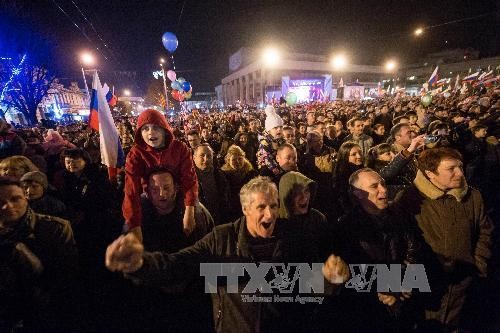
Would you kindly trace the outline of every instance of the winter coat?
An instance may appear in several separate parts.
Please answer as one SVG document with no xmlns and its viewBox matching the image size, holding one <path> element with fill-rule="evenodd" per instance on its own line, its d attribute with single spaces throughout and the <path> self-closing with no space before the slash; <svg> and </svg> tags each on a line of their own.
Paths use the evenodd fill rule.
<svg viewBox="0 0 500 333">
<path fill-rule="evenodd" d="M 125 194 L 122 207 L 123 214 L 125 221 L 129 228 L 139 227 L 142 222 L 142 216 L 140 200 L 140 196 L 143 191 L 143 185 L 147 184 L 149 175 L 154 171 L 160 169 L 166 169 L 171 172 L 174 178 L 178 181 L 181 186 L 181 190 L 184 195 L 184 204 L 187 206 L 194 206 L 198 196 L 198 189 L 197 180 L 191 153 L 188 147 L 183 143 L 174 138 L 172 131 L 165 118 L 159 112 L 152 110 L 146 110 L 138 117 L 137 129 L 135 133 L 135 142 L 127 156 L 125 168 Z M 164 148 L 158 149 L 152 148 L 144 142 L 141 132 L 141 127 L 146 124 L 155 124 L 162 127 L 166 133 L 165 141 L 166 143 Z"/>
<path fill-rule="evenodd" d="M 299 252 L 296 256 L 307 258 L 313 258 L 317 262 L 324 262 L 332 252 L 336 243 L 332 238 L 332 231 L 329 227 L 325 215 L 311 206 L 316 194 L 317 184 L 311 179 L 298 172 L 290 171 L 282 176 L 279 183 L 280 218 L 287 220 L 284 232 L 289 239 L 293 239 L 290 244 L 293 244 L 293 249 Z M 309 207 L 309 211 L 303 215 L 293 215 L 291 210 L 294 189 L 298 186 L 303 187 L 308 187 L 311 193 Z"/>
<path fill-rule="evenodd" d="M 142 230 L 144 247 L 148 251 L 159 251 L 171 253 L 192 245 L 197 241 L 201 239 L 214 228 L 214 222 L 212 217 L 208 210 L 201 203 L 197 202 L 195 206 L 195 227 L 192 233 L 187 237 L 183 231 L 183 218 L 185 208 L 181 199 L 176 201 L 178 201 L 173 211 L 170 214 L 160 215 L 144 194 L 141 198 L 141 203 L 144 214 L 144 221 Z"/>
<path fill-rule="evenodd" d="M 198 182 L 199 194 L 199 199 L 209 211 L 213 218 L 216 225 L 227 223 L 228 217 L 225 210 L 229 208 L 230 201 L 229 199 L 230 191 L 228 182 L 223 172 L 219 169 L 213 168 L 205 170 L 201 170 L 195 167 Z M 213 175 L 213 185 L 209 180 Z"/>
<path fill-rule="evenodd" d="M 276 153 L 279 146 L 285 142 L 282 138 L 278 139 L 274 139 L 271 135 L 266 133 L 263 137 L 260 138 L 260 143 L 259 148 L 257 152 L 257 162 L 259 169 L 266 168 L 270 170 L 273 174 L 277 175 L 281 173 L 281 169 L 278 164 L 276 160 Z"/>
<path fill-rule="evenodd" d="M 359 145 L 361 148 L 363 156 L 367 157 L 368 151 L 373 145 L 373 139 L 369 136 L 363 133 L 357 138 L 354 138 L 352 134 L 349 135 L 344 139 L 344 143 L 350 141 L 351 141 Z"/>
<path fill-rule="evenodd" d="M 1 160 L 7 157 L 18 155 L 23 155 L 26 148 L 26 144 L 24 140 L 18 135 L 12 131 L 8 131 L 0 133 L 0 160 Z"/>
<path fill-rule="evenodd" d="M 45 152 L 46 157 L 54 155 L 58 155 L 66 149 L 72 149 L 76 148 L 76 146 L 63 138 L 57 131 L 50 129 L 45 137 L 45 141 L 42 145 L 42 147 Z"/>
<path fill-rule="evenodd" d="M 311 201 L 312 207 L 316 208 L 327 216 L 329 220 L 337 217 L 337 207 L 331 203 L 332 193 L 332 175 L 334 160 L 334 152 L 332 148 L 323 145 L 321 152 L 317 154 L 307 149 L 300 159 L 299 169 L 301 173 L 315 181 L 318 187 L 317 186 L 316 198 Z"/>
<path fill-rule="evenodd" d="M 71 223 L 80 254 L 81 264 L 85 268 L 101 268 L 102 257 L 108 243 L 117 237 L 121 230 L 122 222 L 119 214 L 119 204 L 116 193 L 112 187 L 104 171 L 97 166 L 87 163 L 83 172 L 79 177 L 65 170 L 55 176 L 54 185 L 58 188 L 61 198 L 67 209 L 66 215 Z"/>
<path fill-rule="evenodd" d="M 434 185 L 418 170 L 414 183 L 396 198 L 397 204 L 414 216 L 423 237 L 431 252 L 426 258 L 426 269 L 430 270 L 428 276 L 432 277 L 431 286 L 431 298 L 424 303 L 427 320 L 436 320 L 445 325 L 455 327 L 459 324 L 461 312 L 465 302 L 465 295 L 474 277 L 486 277 L 488 270 L 488 260 L 491 255 L 491 238 L 493 226 L 489 218 L 485 213 L 483 201 L 480 192 L 465 185 L 461 188 L 453 189 L 445 193 Z"/>
<path fill-rule="evenodd" d="M 403 151 L 398 153 L 391 162 L 376 161 L 374 170 L 375 169 L 385 181 L 388 191 L 388 199 L 393 200 L 398 192 L 411 185 L 416 175 L 417 169 L 416 161 L 413 156 L 413 154 L 408 154 Z"/>
<path fill-rule="evenodd" d="M 487 150 L 487 144 L 485 140 L 472 137 L 469 143 L 465 147 L 465 172 L 466 178 L 468 183 L 477 188 L 481 189 L 484 181 L 488 181 L 485 176 L 485 158 Z"/>
<path fill-rule="evenodd" d="M 229 210 L 225 210 L 228 217 L 228 220 L 233 221 L 239 217 L 242 213 L 242 209 L 239 195 L 240 191 L 244 184 L 245 184 L 257 175 L 257 172 L 253 169 L 252 165 L 248 162 L 244 168 L 237 170 L 233 169 L 226 165 L 222 166 L 221 170 L 224 174 L 228 182 L 229 187 L 230 191 L 229 196 Z"/>
<path fill-rule="evenodd" d="M 405 263 L 413 264 L 421 263 L 421 244 L 410 222 L 412 217 L 396 207 L 390 206 L 378 216 L 367 214 L 359 204 L 354 204 L 351 210 L 345 215 L 339 219 L 337 228 L 342 241 L 342 249 L 338 254 L 349 264 L 383 264 L 388 266 L 392 264 L 400 264 L 403 270 L 407 267 Z M 354 292 L 350 289 L 350 300 L 346 304 L 355 305 L 354 309 L 364 307 L 371 310 L 359 314 L 356 322 L 350 327 L 356 331 L 370 331 L 399 332 L 411 326 L 413 320 L 408 318 L 412 312 L 412 300 L 403 302 L 399 301 L 392 307 L 387 306 L 379 301 L 374 282 L 370 290 L 365 293 Z M 399 299 L 399 293 L 392 293 Z M 405 276 L 403 271 L 401 277 Z"/>
<path fill-rule="evenodd" d="M 48 194 L 44 194 L 41 198 L 34 200 L 30 201 L 30 206 L 36 213 L 59 217 L 62 218 L 66 218 L 66 208 L 65 204 L 61 201 Z"/>
<path fill-rule="evenodd" d="M 73 290 L 78 268 L 77 250 L 69 222 L 60 218 L 34 213 L 29 207 L 26 213 L 13 227 L 0 227 L 0 322 L 3 320 L 15 322 L 22 319 L 27 329 L 31 328 L 35 331 L 51 332 L 70 331 L 71 321 L 70 317 L 74 306 L 70 303 L 75 300 Z"/>
<path fill-rule="evenodd" d="M 334 169 L 332 178 L 332 182 L 333 194 L 336 196 L 331 198 L 328 202 L 330 204 L 337 204 L 337 209 L 341 211 L 338 212 L 338 217 L 344 215 L 350 208 L 352 204 L 348 194 L 350 185 L 349 184 L 349 179 L 352 173 L 364 167 L 361 165 L 356 165 L 348 162 L 346 170 L 342 171 L 338 171 L 338 163 Z"/>
<path fill-rule="evenodd" d="M 258 261 L 250 251 L 250 245 L 252 238 L 248 233 L 245 216 L 232 223 L 216 226 L 212 232 L 192 246 L 173 254 L 159 253 L 147 253 L 143 255 L 144 263 L 141 269 L 131 274 L 126 274 L 126 277 L 151 283 L 168 284 L 184 280 L 187 274 L 195 274 L 199 277 L 200 269 L 199 262 L 238 262 L 249 263 Z M 289 304 L 268 302 L 243 302 L 241 293 L 228 293 L 227 286 L 218 282 L 217 293 L 211 293 L 215 326 L 216 332 L 274 332 L 289 331 L 298 328 L 293 325 L 302 319 L 296 312 L 289 312 Z M 285 221 L 277 219 L 274 234 L 274 250 L 271 258 L 266 259 L 266 261 L 277 262 L 298 262 L 284 250 L 291 247 L 286 245 L 281 229 Z M 273 294 L 262 294 L 262 296 L 268 296 Z M 242 290 L 241 284 L 237 290 Z"/>
<path fill-rule="evenodd" d="M 342 233 L 343 241 L 343 250 L 346 260 L 353 263 L 394 264 L 401 264 L 405 261 L 409 263 L 418 263 L 420 247 L 414 230 L 412 230 L 411 221 L 411 216 L 405 213 L 397 207 L 390 206 L 378 216 L 368 214 L 358 205 L 354 205 L 352 209 L 345 215 L 339 219 L 338 226 Z"/>
</svg>

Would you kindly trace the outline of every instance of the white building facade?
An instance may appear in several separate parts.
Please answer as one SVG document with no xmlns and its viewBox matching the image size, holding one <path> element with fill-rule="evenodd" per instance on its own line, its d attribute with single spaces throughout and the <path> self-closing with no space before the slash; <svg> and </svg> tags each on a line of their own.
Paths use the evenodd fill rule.
<svg viewBox="0 0 500 333">
<path fill-rule="evenodd" d="M 298 96 L 300 101 L 305 101 L 327 99 L 334 99 L 336 94 L 335 90 L 341 78 L 346 85 L 351 82 L 363 85 L 366 88 L 373 88 L 387 75 L 382 66 L 357 65 L 353 64 L 348 65 L 341 71 L 334 71 L 333 67 L 327 57 L 307 54 L 291 53 L 284 54 L 272 67 L 266 66 L 254 50 L 243 48 L 230 57 L 229 62 L 230 73 L 222 79 L 222 100 L 225 106 L 240 102 L 244 104 L 255 104 L 264 103 L 273 98 L 278 99 L 285 96 L 290 91 L 294 91 Z"/>
<path fill-rule="evenodd" d="M 63 115 L 68 115 L 79 120 L 82 117 L 88 116 L 90 111 L 90 103 L 85 92 L 80 89 L 77 82 L 71 82 L 70 86 L 66 88 L 56 80 L 49 89 L 46 95 L 38 106 L 38 115 L 39 119 L 43 119 L 47 116 L 59 119 L 63 117 Z"/>
</svg>

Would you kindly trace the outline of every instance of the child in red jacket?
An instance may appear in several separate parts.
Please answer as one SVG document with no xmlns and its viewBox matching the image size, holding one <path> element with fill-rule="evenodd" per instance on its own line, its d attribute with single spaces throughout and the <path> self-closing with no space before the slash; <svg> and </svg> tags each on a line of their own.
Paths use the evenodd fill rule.
<svg viewBox="0 0 500 333">
<path fill-rule="evenodd" d="M 198 184 L 191 153 L 188 147 L 183 143 L 176 140 L 166 119 L 159 111 L 148 109 L 141 113 L 137 122 L 137 129 L 135 133 L 135 142 L 127 156 L 125 168 L 125 193 L 122 210 L 128 230 L 134 233 L 142 242 L 142 215 L 140 197 L 147 183 L 148 176 L 153 172 L 161 169 L 170 171 L 177 180 L 181 186 L 181 190 L 184 195 L 184 203 L 186 207 L 183 220 L 184 232 L 189 235 L 194 228 L 194 206 L 198 198 Z"/>
</svg>

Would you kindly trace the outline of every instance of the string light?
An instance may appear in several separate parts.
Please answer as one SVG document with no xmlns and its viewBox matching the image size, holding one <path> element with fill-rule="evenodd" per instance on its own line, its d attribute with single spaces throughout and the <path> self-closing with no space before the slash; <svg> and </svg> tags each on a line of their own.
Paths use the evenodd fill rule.
<svg viewBox="0 0 500 333">
<path fill-rule="evenodd" d="M 5 91 L 6 92 L 8 87 L 12 82 L 15 76 L 19 75 L 22 69 L 23 64 L 27 56 L 25 53 L 22 58 L 17 67 L 13 68 L 9 79 L 6 83 L 3 89 L 2 88 L 2 92 L 0 95 L 0 102 L 4 100 Z"/>
</svg>

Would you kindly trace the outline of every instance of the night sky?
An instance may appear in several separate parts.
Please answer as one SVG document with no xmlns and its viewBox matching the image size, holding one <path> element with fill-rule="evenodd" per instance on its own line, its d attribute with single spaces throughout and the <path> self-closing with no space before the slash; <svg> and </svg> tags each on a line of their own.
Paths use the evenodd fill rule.
<svg viewBox="0 0 500 333">
<path fill-rule="evenodd" d="M 327 55 L 337 50 L 345 50 L 354 64 L 380 64 L 389 57 L 394 57 L 401 63 L 415 62 L 421 55 L 446 49 L 471 47 L 480 50 L 482 57 L 499 54 L 499 23 L 498 0 L 445 1 L 436 0 L 428 1 L 405 0 L 393 1 L 371 0 L 318 1 L 232 0 L 165 0 L 161 1 L 133 0 L 34 0 L 30 1 L 0 0 L 2 6 L 0 14 L 0 55 L 11 54 L 27 49 L 37 61 L 45 64 L 55 72 L 59 78 L 80 79 L 78 54 L 86 49 L 99 55 L 98 62 L 104 81 L 118 80 L 110 74 L 114 71 L 132 71 L 137 73 L 136 83 L 126 78 L 121 82 L 111 82 L 121 88 L 129 87 L 135 92 L 144 93 L 152 77 L 151 72 L 156 69 L 159 57 L 168 55 L 161 43 L 161 34 L 166 31 L 175 32 L 179 40 L 179 46 L 174 55 L 178 76 L 183 76 L 192 83 L 195 91 L 211 91 L 228 72 L 228 56 L 244 46 L 259 48 L 267 44 L 274 44 L 287 51 Z M 416 27 L 442 25 L 432 28 L 418 39 L 411 35 Z M 450 21 L 490 13 L 477 19 L 441 25 Z M 82 29 L 83 33 L 75 27 L 74 22 Z M 59 5 L 69 17 L 61 12 Z M 97 53 L 96 46 L 103 54 Z"/>
</svg>

